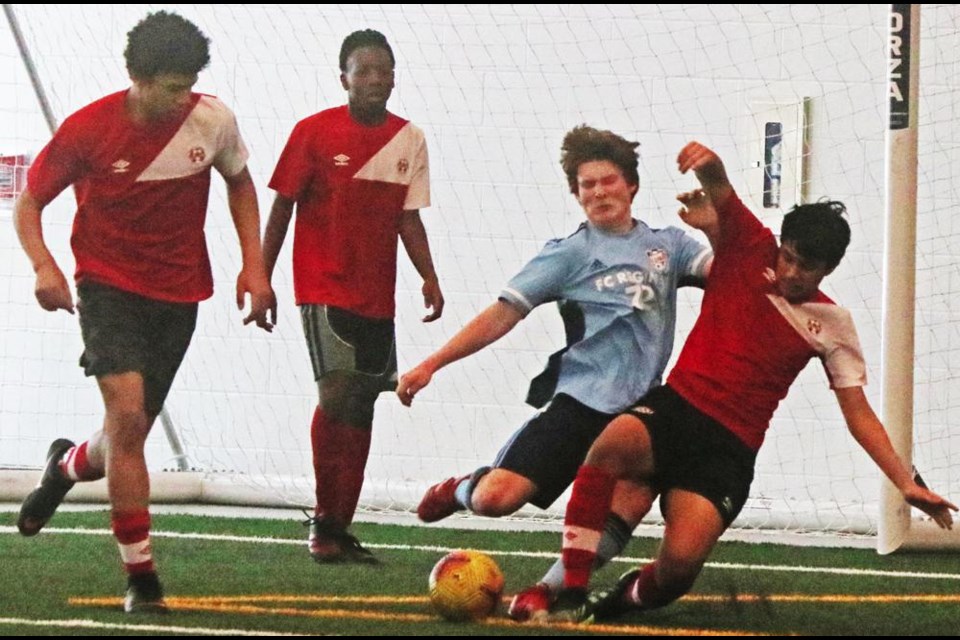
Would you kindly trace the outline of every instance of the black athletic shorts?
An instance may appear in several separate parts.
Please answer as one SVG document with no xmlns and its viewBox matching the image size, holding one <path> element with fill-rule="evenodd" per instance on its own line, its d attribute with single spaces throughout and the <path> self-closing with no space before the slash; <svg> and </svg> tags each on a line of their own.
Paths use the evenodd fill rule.
<svg viewBox="0 0 960 640">
<path fill-rule="evenodd" d="M 198 303 L 174 303 L 156 300 L 86 279 L 78 284 L 78 310 L 84 349 L 79 361 L 86 375 L 95 377 L 138 371 L 144 379 L 144 401 L 146 413 L 152 418 L 159 414 L 192 337 L 196 324 Z"/>
<path fill-rule="evenodd" d="M 746 502 L 753 477 L 756 453 L 720 423 L 699 411 L 667 385 L 651 389 L 634 407 L 624 412 L 643 420 L 651 439 L 655 471 L 651 483 L 659 493 L 664 494 L 671 489 L 684 489 L 707 498 L 715 506 L 727 527 L 733 522 Z"/>
<path fill-rule="evenodd" d="M 591 445 L 615 415 L 597 411 L 564 394 L 557 394 L 548 405 L 529 420 L 514 434 L 497 455 L 494 467 L 510 470 L 531 480 L 538 487 L 538 492 L 530 502 L 541 509 L 549 507 L 573 481 Z"/>
<path fill-rule="evenodd" d="M 372 377 L 379 391 L 393 391 L 397 385 L 397 360 L 395 344 L 395 329 L 393 320 L 368 318 L 331 305 L 304 304 L 300 306 L 301 317 L 315 378 L 318 382 L 324 375 L 333 371 L 348 371 Z"/>
</svg>

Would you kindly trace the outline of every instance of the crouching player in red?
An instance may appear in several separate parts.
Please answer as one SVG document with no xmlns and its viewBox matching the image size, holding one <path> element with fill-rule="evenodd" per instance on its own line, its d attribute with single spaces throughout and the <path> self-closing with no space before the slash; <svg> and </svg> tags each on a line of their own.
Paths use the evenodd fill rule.
<svg viewBox="0 0 960 640">
<path fill-rule="evenodd" d="M 191 339 L 196 322 L 198 302 L 212 295 L 213 283 L 204 234 L 211 169 L 216 168 L 226 181 L 230 208 L 242 250 L 243 267 L 237 281 L 237 304 L 242 307 L 246 293 L 252 296 L 252 311 L 245 320 L 270 331 L 267 315 L 276 305 L 262 262 L 256 194 L 246 163 L 248 155 L 231 111 L 214 97 L 191 92 L 199 72 L 209 63 L 209 41 L 195 25 L 175 14 L 159 12 L 149 15 L 129 32 L 125 56 L 132 87 L 96 101 L 67 118 L 30 169 L 27 187 L 15 206 L 16 231 L 36 273 L 36 297 L 43 310 L 75 312 L 68 282 L 44 242 L 41 225 L 42 209 L 70 184 L 75 186 L 78 201 L 71 242 L 76 259 L 77 301 L 84 347 L 80 362 L 88 376 L 95 376 L 106 408 L 103 428 L 79 446 L 63 438 L 52 443 L 40 485 L 23 501 L 17 524 L 22 535 L 33 536 L 46 524 L 75 482 L 107 478 L 113 530 L 128 577 L 126 612 L 165 612 L 166 608 L 150 549 L 149 478 L 144 456 L 144 442 L 161 408 Z"/>
<path fill-rule="evenodd" d="M 806 363 L 814 357 L 822 362 L 851 434 L 912 505 L 931 515 L 941 527 L 951 528 L 954 505 L 918 484 L 893 449 L 885 431 L 864 396 L 865 366 L 850 314 L 819 291 L 819 284 L 839 263 L 851 238 L 842 203 L 832 201 L 798 206 L 784 217 L 779 248 L 772 232 L 745 208 L 729 183 L 722 162 L 714 152 L 693 141 L 682 150 L 677 160 L 682 173 L 692 170 L 716 208 L 718 231 L 715 259 L 699 317 L 665 386 L 652 390 L 638 404 L 613 420 L 596 440 L 577 475 L 564 526 L 562 557 L 566 571 L 564 591 L 553 616 L 584 621 L 605 619 L 629 610 L 664 606 L 688 592 L 719 537 L 734 520 L 747 499 L 757 453 L 774 410 Z M 613 589 L 586 595 L 599 536 L 618 480 L 629 480 L 660 492 L 665 521 L 662 543 L 655 562 L 625 574 Z"/>
</svg>

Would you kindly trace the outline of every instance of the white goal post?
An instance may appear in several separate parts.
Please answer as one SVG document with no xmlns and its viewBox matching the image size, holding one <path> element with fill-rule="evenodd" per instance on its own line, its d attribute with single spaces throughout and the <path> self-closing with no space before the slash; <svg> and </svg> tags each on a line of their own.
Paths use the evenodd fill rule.
<svg viewBox="0 0 960 640">
<path fill-rule="evenodd" d="M 217 95 L 237 113 L 263 213 L 273 198 L 265 184 L 296 120 L 344 101 L 336 60 L 341 40 L 352 30 L 369 27 L 385 32 L 397 56 L 397 87 L 388 106 L 424 129 L 430 149 L 433 205 L 422 213 L 448 303 L 441 321 L 423 326 L 419 278 L 403 257 L 398 278 L 398 346 L 401 370 L 417 363 L 496 297 L 501 287 L 548 239 L 569 234 L 583 217 L 558 168 L 563 132 L 584 121 L 641 142 L 640 190 L 633 212 L 652 226 L 680 225 L 673 196 L 693 184 L 675 171 L 675 154 L 690 138 L 707 142 L 723 156 L 736 187 L 765 223 L 778 230 L 782 214 L 795 203 L 827 196 L 847 203 L 853 234 L 850 250 L 824 290 L 854 314 L 868 362 L 868 396 L 893 431 L 912 425 L 912 459 L 934 491 L 960 500 L 960 381 L 960 80 L 960 7 L 923 4 L 917 98 L 916 267 L 905 270 L 902 250 L 890 247 L 900 222 L 879 223 L 885 203 L 885 140 L 890 73 L 891 16 L 887 5 L 197 5 L 3 5 L 17 20 L 55 119 L 128 84 L 122 58 L 126 32 L 150 10 L 173 9 L 196 23 L 212 39 L 212 65 L 200 74 L 197 90 Z M 221 184 L 215 178 L 207 231 L 217 293 L 201 306 L 197 332 L 167 404 L 168 415 L 182 443 L 186 463 L 157 429 L 147 445 L 152 472 L 187 467 L 170 498 L 309 504 L 312 489 L 308 430 L 316 392 L 292 294 L 289 239 L 273 281 L 280 301 L 280 324 L 271 336 L 242 326 L 231 295 L 240 260 Z M 564 340 L 556 310 L 541 307 L 492 348 L 443 370 L 409 410 L 387 393 L 379 400 L 362 504 L 371 509 L 411 509 L 429 484 L 490 462 L 501 444 L 533 411 L 523 404 L 526 384 Z M 820 367 L 808 366 L 777 413 L 760 456 L 751 499 L 735 526 L 793 531 L 875 532 L 892 512 L 900 531 L 923 531 L 906 508 L 878 497 L 876 469 L 849 436 Z M 10 201 L 0 196 L 0 468 L 0 492 L 16 477 L 28 484 L 53 437 L 85 438 L 101 420 L 97 390 L 75 364 L 82 348 L 74 316 L 41 312 L 32 298 L 33 277 L 9 223 Z M 42 109 L 7 20 L 0 32 L 0 156 L 29 157 L 50 138 Z M 73 201 L 68 192 L 44 211 L 44 234 L 65 271 L 73 269 L 69 240 Z M 915 280 L 916 301 L 889 318 L 883 302 L 901 298 L 883 290 L 891 275 L 909 270 Z M 701 296 L 681 291 L 677 349 L 692 325 Z M 915 396 L 904 417 L 887 406 L 909 384 Z M 893 327 L 907 331 L 916 348 L 882 346 Z M 913 373 L 913 382 L 880 383 L 881 369 Z M 905 330 L 902 313 L 916 315 L 915 330 Z M 890 163 L 908 161 L 895 150 Z"/>
</svg>

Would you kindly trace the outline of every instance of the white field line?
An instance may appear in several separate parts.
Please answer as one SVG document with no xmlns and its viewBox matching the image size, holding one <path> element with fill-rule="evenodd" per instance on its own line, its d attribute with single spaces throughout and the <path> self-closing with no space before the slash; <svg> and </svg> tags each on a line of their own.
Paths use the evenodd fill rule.
<svg viewBox="0 0 960 640">
<path fill-rule="evenodd" d="M 832 567 L 817 567 L 709 562 L 705 565 L 711 568 L 744 571 L 769 571 L 852 576 L 873 576 L 912 579 L 952 580 L 960 581 L 960 573 L 932 573 Z M 265 537 L 156 531 L 152 531 L 151 536 L 158 538 L 174 538 L 179 539 L 305 546 L 305 540 Z M 451 547 L 363 543 L 372 549 L 416 551 L 434 553 L 447 553 L 457 548 Z M 559 556 L 556 552 L 479 550 L 492 556 L 555 559 Z M 112 531 L 105 529 L 71 528 L 48 527 L 40 534 L 66 534 L 112 536 Z M 651 562 L 652 558 L 620 557 L 613 561 L 628 564 L 635 564 Z M 17 528 L 9 526 L 0 526 L 0 534 L 10 534 L 17 533 Z"/>
<path fill-rule="evenodd" d="M 74 628 L 121 630 L 134 632 L 167 633 L 174 635 L 182 635 L 186 634 L 197 635 L 230 636 L 300 636 L 304 634 L 295 634 L 272 631 L 256 631 L 237 629 L 175 626 L 148 624 L 127 624 L 102 622 L 86 619 L 62 619 L 40 620 L 13 618 L 0 618 L 0 625 L 19 625 L 24 626 Z"/>
</svg>

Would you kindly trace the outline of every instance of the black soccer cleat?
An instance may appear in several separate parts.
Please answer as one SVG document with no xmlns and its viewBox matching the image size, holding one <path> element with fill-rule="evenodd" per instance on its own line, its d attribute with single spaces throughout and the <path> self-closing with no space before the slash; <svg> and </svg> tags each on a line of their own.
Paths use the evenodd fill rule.
<svg viewBox="0 0 960 640">
<path fill-rule="evenodd" d="M 56 439 L 48 449 L 46 465 L 40 483 L 25 499 L 22 503 L 17 522 L 18 531 L 24 536 L 34 536 L 41 530 L 54 514 L 69 490 L 74 486 L 75 482 L 66 478 L 60 470 L 59 463 L 65 452 L 76 445 L 68 439 Z"/>
<path fill-rule="evenodd" d="M 311 516 L 303 524 L 309 527 L 308 546 L 312 558 L 315 562 L 323 564 L 342 563 L 379 564 L 379 560 L 352 535 L 343 528 L 322 516 Z"/>
<path fill-rule="evenodd" d="M 169 610 L 164 600 L 163 590 L 155 571 L 142 574 L 128 576 L 128 585 L 124 600 L 124 612 L 134 614 L 167 614 Z"/>
<path fill-rule="evenodd" d="M 586 589 L 567 588 L 563 588 L 558 594 L 556 599 L 550 607 L 549 612 L 546 617 L 547 621 L 552 622 L 578 622 L 583 619 L 585 605 L 587 600 L 587 593 Z"/>
<path fill-rule="evenodd" d="M 628 599 L 628 593 L 634 586 L 641 571 L 640 569 L 633 569 L 623 574 L 614 586 L 608 589 L 591 593 L 582 607 L 581 614 L 577 621 L 587 624 L 609 620 L 620 616 L 632 610 L 638 610 L 638 606 Z"/>
</svg>

